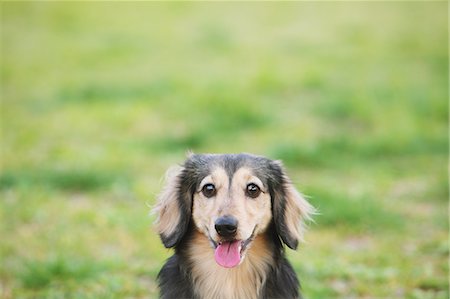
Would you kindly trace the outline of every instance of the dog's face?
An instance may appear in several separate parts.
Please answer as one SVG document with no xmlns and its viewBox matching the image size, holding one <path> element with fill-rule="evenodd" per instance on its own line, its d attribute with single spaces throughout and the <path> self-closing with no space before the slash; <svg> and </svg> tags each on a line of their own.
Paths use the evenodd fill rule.
<svg viewBox="0 0 450 299">
<path fill-rule="evenodd" d="M 272 221 L 281 240 L 291 248 L 296 248 L 302 234 L 302 220 L 309 217 L 312 208 L 299 194 L 294 188 L 285 174 L 280 163 L 262 157 L 245 154 L 237 155 L 191 155 L 186 161 L 183 167 L 168 177 L 167 185 L 160 197 L 156 209 L 159 213 L 157 224 L 162 241 L 166 247 L 174 247 L 181 242 L 191 222 L 209 240 L 217 263 L 224 267 L 234 267 L 240 264 L 243 260 L 254 239 L 260 234 L 264 232 Z"/>
<path fill-rule="evenodd" d="M 216 262 L 225 267 L 234 267 L 242 261 L 254 237 L 265 230 L 272 219 L 270 195 L 265 178 L 257 176 L 254 168 L 249 165 L 235 165 L 240 168 L 235 167 L 228 169 L 221 163 L 216 162 L 209 166 L 208 175 L 201 180 L 193 197 L 193 219 L 197 229 L 210 239 L 211 244 L 215 251 Z"/>
</svg>

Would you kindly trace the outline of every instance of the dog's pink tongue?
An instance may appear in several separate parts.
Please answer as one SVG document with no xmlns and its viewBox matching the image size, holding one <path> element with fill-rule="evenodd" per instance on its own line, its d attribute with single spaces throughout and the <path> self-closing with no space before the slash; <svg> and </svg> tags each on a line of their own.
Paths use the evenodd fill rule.
<svg viewBox="0 0 450 299">
<path fill-rule="evenodd" d="M 221 266 L 228 268 L 230 268 L 234 267 L 238 265 L 240 261 L 240 247 L 241 241 L 236 241 L 232 242 L 224 242 L 217 247 L 215 251 L 215 259 L 217 263 Z"/>
</svg>

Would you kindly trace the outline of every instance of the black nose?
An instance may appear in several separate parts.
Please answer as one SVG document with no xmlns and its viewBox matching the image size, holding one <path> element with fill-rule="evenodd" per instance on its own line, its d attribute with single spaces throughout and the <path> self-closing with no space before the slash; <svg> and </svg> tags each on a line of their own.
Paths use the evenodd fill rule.
<svg viewBox="0 0 450 299">
<path fill-rule="evenodd" d="M 236 234 L 238 222 L 237 219 L 231 216 L 225 216 L 218 218 L 215 223 L 215 228 L 218 234 L 222 237 L 231 237 L 235 235 Z"/>
</svg>

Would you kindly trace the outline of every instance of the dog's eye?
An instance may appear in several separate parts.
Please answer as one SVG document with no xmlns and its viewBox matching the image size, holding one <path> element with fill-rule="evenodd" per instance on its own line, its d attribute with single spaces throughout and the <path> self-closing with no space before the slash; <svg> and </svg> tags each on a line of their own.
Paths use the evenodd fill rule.
<svg viewBox="0 0 450 299">
<path fill-rule="evenodd" d="M 214 185 L 212 184 L 207 184 L 203 186 L 202 191 L 203 195 L 208 198 L 213 197 L 216 193 L 216 189 Z"/>
<path fill-rule="evenodd" d="M 246 190 L 246 194 L 248 197 L 255 198 L 259 196 L 261 192 L 260 188 L 255 184 L 254 183 L 250 183 L 249 185 L 248 183 Z"/>
</svg>

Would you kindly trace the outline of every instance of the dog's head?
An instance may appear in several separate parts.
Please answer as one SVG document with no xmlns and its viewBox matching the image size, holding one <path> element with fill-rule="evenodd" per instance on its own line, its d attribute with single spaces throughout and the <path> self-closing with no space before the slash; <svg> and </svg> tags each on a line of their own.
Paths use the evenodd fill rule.
<svg viewBox="0 0 450 299">
<path fill-rule="evenodd" d="M 199 155 L 193 154 L 188 157 L 183 166 L 175 170 L 169 171 L 165 188 L 159 197 L 155 210 L 158 212 L 157 228 L 163 243 L 167 248 L 177 246 L 186 234 L 191 221 L 197 230 L 204 234 L 210 241 L 212 247 L 215 251 L 215 258 L 217 263 L 225 267 L 233 267 L 239 265 L 244 258 L 247 250 L 258 235 L 264 232 L 273 221 L 276 232 L 283 243 L 295 250 L 302 237 L 304 220 L 309 218 L 313 210 L 312 206 L 298 193 L 286 175 L 281 163 L 263 157 L 246 154 L 231 154 L 221 155 L 203 154 Z"/>
</svg>

